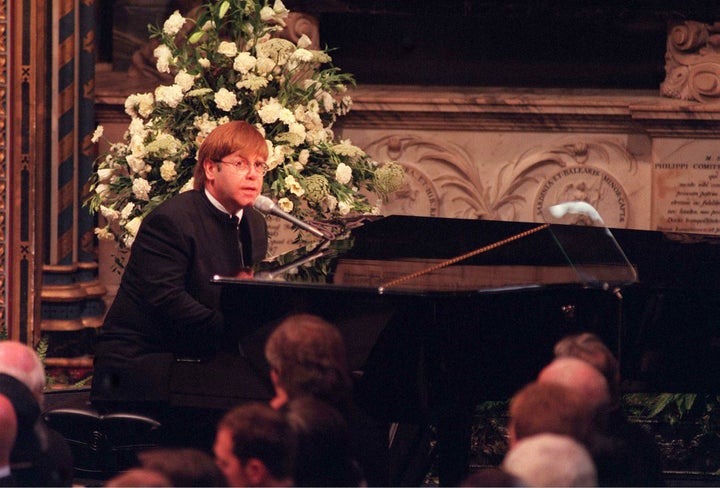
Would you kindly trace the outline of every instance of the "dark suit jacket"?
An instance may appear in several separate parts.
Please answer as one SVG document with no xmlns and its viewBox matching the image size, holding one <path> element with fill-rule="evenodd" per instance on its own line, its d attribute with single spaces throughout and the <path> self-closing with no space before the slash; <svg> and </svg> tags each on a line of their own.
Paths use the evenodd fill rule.
<svg viewBox="0 0 720 488">
<path fill-rule="evenodd" d="M 172 198 L 159 206 L 145 217 L 136 238 L 115 299 L 107 314 L 95 346 L 95 367 L 91 396 L 93 400 L 144 401 L 167 401 L 169 394 L 169 377 L 171 368 L 177 358 L 207 359 L 224 349 L 238 351 L 234 340 L 238 334 L 230 330 L 221 310 L 221 287 L 210 282 L 213 275 L 234 276 L 244 267 L 265 257 L 267 250 L 267 228 L 264 216 L 252 208 L 246 208 L 239 226 L 237 219 L 216 209 L 202 191 L 189 191 Z"/>
</svg>

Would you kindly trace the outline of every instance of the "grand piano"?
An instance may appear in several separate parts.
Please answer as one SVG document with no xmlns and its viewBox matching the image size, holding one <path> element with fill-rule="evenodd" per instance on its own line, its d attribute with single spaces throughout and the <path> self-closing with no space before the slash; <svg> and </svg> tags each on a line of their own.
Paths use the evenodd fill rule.
<svg viewBox="0 0 720 488">
<path fill-rule="evenodd" d="M 337 238 L 312 243 L 263 263 L 252 278 L 213 277 L 213 281 L 222 288 L 227 317 L 237 317 L 237 323 L 249 323 L 248 312 L 257 320 L 270 324 L 293 312 L 315 313 L 338 325 L 346 340 L 350 365 L 356 376 L 356 402 L 375 418 L 394 423 L 437 427 L 440 483 L 444 485 L 458 485 L 467 466 L 469 430 L 475 405 L 484 400 L 506 400 L 552 359 L 552 345 L 566 334 L 588 331 L 598 334 L 618 356 L 626 390 L 679 391 L 717 390 L 720 378 L 720 298 L 716 292 L 720 268 L 717 237 L 676 235 L 591 225 L 547 224 L 400 216 L 368 219 Z M 266 331 L 238 327 L 237 334 L 247 354 L 260 363 Z"/>
</svg>

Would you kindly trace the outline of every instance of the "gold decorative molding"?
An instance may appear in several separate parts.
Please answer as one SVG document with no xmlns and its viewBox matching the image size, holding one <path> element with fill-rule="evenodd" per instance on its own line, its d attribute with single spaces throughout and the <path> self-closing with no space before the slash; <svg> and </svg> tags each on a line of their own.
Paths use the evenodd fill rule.
<svg viewBox="0 0 720 488">
<path fill-rule="evenodd" d="M 48 104 L 50 85 L 48 75 L 49 55 L 47 47 L 51 42 L 51 30 L 47 24 L 47 14 L 52 5 L 45 0 L 12 0 L 10 18 L 12 37 L 6 43 L 13 52 L 8 58 L 13 61 L 9 71 L 12 75 L 8 83 L 8 102 L 7 131 L 12 137 L 8 144 L 8 209 L 10 226 L 6 234 L 11 236 L 7 253 L 8 273 L 13 278 L 9 285 L 9 301 L 7 322 L 10 337 L 28 343 L 36 343 L 40 337 L 40 328 L 37 323 L 41 311 L 38 291 L 41 280 L 43 229 L 44 170 L 49 158 L 49 144 L 50 138 Z"/>
</svg>

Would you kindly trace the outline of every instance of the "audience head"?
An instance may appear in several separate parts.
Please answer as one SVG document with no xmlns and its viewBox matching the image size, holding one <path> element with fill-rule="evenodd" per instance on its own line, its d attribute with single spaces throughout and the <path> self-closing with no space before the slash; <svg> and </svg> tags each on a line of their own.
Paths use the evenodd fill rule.
<svg viewBox="0 0 720 488">
<path fill-rule="evenodd" d="M 569 437 L 555 434 L 540 434 L 520 440 L 506 455 L 501 465 L 502 469 L 520 479 L 524 485 L 535 487 L 584 487 L 597 486 L 597 472 L 591 456 L 583 445 Z"/>
<path fill-rule="evenodd" d="M 225 476 L 229 486 L 290 486 L 293 482 L 293 464 L 295 456 L 295 439 L 291 428 L 282 413 L 263 403 L 252 402 L 237 407 L 226 413 L 219 423 L 213 448 L 218 466 Z"/>
<path fill-rule="evenodd" d="M 295 486 L 360 486 L 364 479 L 350 451 L 350 439 L 349 428 L 344 416 L 335 408 L 326 402 L 310 396 L 293 398 L 283 408 L 289 423 L 295 433 L 297 441 L 297 452 L 295 466 Z"/>
<path fill-rule="evenodd" d="M 554 354 L 556 358 L 563 357 L 573 357 L 587 361 L 601 372 L 606 379 L 608 386 L 612 404 L 619 404 L 620 386 L 620 370 L 618 362 L 615 356 L 597 335 L 586 332 L 567 336 L 563 338 L 554 345 Z"/>
<path fill-rule="evenodd" d="M 10 455 L 16 440 L 18 428 L 18 420 L 13 405 L 8 397 L 4 395 L 0 395 L 0 467 L 10 466 Z"/>
<path fill-rule="evenodd" d="M 33 393 L 38 403 L 42 408 L 44 400 L 44 390 L 46 383 L 45 371 L 41 360 L 36 351 L 26 344 L 17 341 L 5 340 L 0 342 L 0 373 L 6 374 L 15 378 L 24 384 Z"/>
<path fill-rule="evenodd" d="M 519 440 L 541 433 L 551 433 L 569 436 L 581 442 L 586 442 L 593 427 L 594 411 L 587 408 L 579 393 L 560 384 L 535 382 L 527 385 L 517 392 L 511 400 L 509 411 L 510 418 L 508 426 L 510 448 Z"/>
<path fill-rule="evenodd" d="M 138 454 L 138 459 L 142 468 L 158 473 L 170 480 L 171 486 L 219 487 L 228 485 L 224 475 L 211 456 L 203 451 L 193 448 L 158 448 L 144 451 Z"/>
<path fill-rule="evenodd" d="M 578 392 L 588 408 L 596 412 L 601 412 L 611 403 L 606 378 L 594 367 L 584 360 L 572 357 L 562 357 L 554 360 L 542 369 L 537 378 L 538 383 L 552 383 L 559 384 Z"/>
<path fill-rule="evenodd" d="M 276 397 L 271 404 L 274 408 L 278 408 L 289 399 L 300 396 L 311 395 L 334 405 L 342 410 L 350 391 L 350 378 L 346 361 L 345 343 L 338 329 L 333 325 L 318 316 L 306 314 L 288 316 L 272 333 L 265 346 L 265 355 L 270 367 L 270 374 L 276 390 Z"/>
<path fill-rule="evenodd" d="M 126 471 L 121 472 L 115 476 L 106 481 L 103 486 L 116 488 L 123 487 L 156 487 L 185 486 L 183 485 L 174 485 L 170 478 L 159 472 L 152 469 L 144 468 L 133 468 Z"/>
</svg>

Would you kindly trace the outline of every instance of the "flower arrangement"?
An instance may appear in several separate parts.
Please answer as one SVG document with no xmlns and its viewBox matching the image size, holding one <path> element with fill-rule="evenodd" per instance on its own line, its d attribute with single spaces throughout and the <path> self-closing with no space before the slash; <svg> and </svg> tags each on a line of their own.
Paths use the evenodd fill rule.
<svg viewBox="0 0 720 488">
<path fill-rule="evenodd" d="M 344 92 L 355 82 L 352 76 L 334 67 L 327 50 L 310 50 L 311 40 L 304 35 L 295 43 L 276 36 L 284 27 L 289 12 L 280 0 L 270 6 L 266 0 L 223 0 L 202 5 L 194 19 L 185 18 L 177 10 L 159 27 L 150 27 L 150 37 L 160 41 L 154 52 L 157 70 L 173 80 L 172 84 L 158 85 L 154 92 L 129 95 L 125 102 L 125 110 L 131 119 L 123 141 L 110 144 L 108 152 L 96 160 L 90 182 L 90 196 L 85 200 L 91 212 L 101 214 L 107 223 L 94 231 L 99 238 L 115 240 L 121 249 L 131 246 L 143 218 L 163 201 L 192 187 L 192 176 L 197 149 L 210 131 L 228 120 L 244 120 L 254 125 L 265 136 L 269 150 L 268 171 L 264 181 L 263 193 L 273 196 L 283 210 L 299 217 L 319 220 L 379 213 L 382 200 L 401 186 L 404 175 L 403 167 L 393 162 L 378 164 L 349 140 L 336 140 L 332 130 L 333 123 L 350 109 L 352 101 Z M 102 135 L 103 127 L 99 125 L 93 137 L 94 144 Z M 369 201 L 374 192 L 377 201 Z"/>
</svg>

